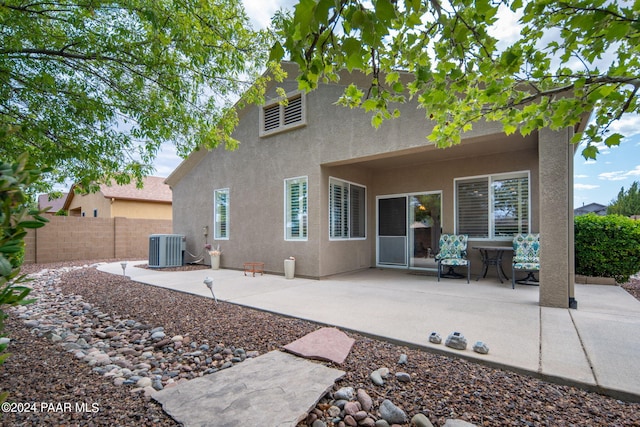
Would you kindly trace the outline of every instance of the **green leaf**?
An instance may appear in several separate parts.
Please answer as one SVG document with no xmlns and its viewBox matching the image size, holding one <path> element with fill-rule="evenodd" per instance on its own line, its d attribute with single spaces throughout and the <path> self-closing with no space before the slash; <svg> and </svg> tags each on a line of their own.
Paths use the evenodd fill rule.
<svg viewBox="0 0 640 427">
<path fill-rule="evenodd" d="M 382 124 L 383 120 L 382 114 L 378 113 L 374 115 L 371 120 L 372 126 L 377 129 Z"/>
<path fill-rule="evenodd" d="M 11 275 L 12 271 L 12 267 L 10 262 L 1 254 L 0 255 L 0 275 L 4 276 L 8 276 Z"/>
<path fill-rule="evenodd" d="M 272 61 L 278 62 L 281 61 L 285 54 L 285 51 L 282 45 L 277 41 L 273 46 L 270 52 L 269 59 L 270 63 Z"/>
<path fill-rule="evenodd" d="M 623 135 L 619 134 L 620 133 L 615 133 L 606 138 L 604 142 L 607 146 L 608 147 L 616 146 L 620 145 L 622 138 L 623 140 Z"/>
<path fill-rule="evenodd" d="M 590 145 L 589 145 L 583 149 L 582 152 L 583 157 L 588 160 L 591 159 L 595 160 L 597 155 L 599 151 L 596 146 Z"/>
<path fill-rule="evenodd" d="M 392 20 L 396 18 L 396 11 L 393 5 L 390 0 L 377 0 L 375 3 L 375 14 L 377 19 L 383 23 L 387 23 Z"/>
<path fill-rule="evenodd" d="M 18 226 L 29 229 L 34 229 L 44 227 L 45 223 L 38 221 L 22 221 L 18 223 Z"/>
</svg>

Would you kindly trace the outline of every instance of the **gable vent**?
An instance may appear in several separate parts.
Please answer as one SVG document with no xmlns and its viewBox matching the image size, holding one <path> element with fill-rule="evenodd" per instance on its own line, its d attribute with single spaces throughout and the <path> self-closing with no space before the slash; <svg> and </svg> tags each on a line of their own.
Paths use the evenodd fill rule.
<svg viewBox="0 0 640 427">
<path fill-rule="evenodd" d="M 260 108 L 260 122 L 259 133 L 261 137 L 301 127 L 306 125 L 306 105 L 305 94 L 301 92 L 296 92 L 288 95 L 286 104 L 281 102 L 282 98 L 275 100 Z"/>
<path fill-rule="evenodd" d="M 276 129 L 280 126 L 280 105 L 278 104 L 271 105 L 273 106 L 264 107 L 264 131 L 267 132 Z"/>
<path fill-rule="evenodd" d="M 298 122 L 302 121 L 302 98 L 300 94 L 294 98 L 290 98 L 288 101 L 288 105 L 284 107 L 284 125 L 286 126 Z"/>
</svg>

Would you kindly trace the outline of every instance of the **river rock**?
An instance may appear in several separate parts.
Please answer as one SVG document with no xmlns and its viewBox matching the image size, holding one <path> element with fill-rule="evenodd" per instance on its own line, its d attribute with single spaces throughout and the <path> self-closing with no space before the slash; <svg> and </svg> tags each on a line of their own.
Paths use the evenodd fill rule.
<svg viewBox="0 0 640 427">
<path fill-rule="evenodd" d="M 401 354 L 397 363 L 401 365 L 406 365 L 408 360 L 408 356 L 405 354 Z"/>
<path fill-rule="evenodd" d="M 350 401 L 354 399 L 354 394 L 355 392 L 353 387 L 343 387 L 334 393 L 334 399 L 337 400 L 341 400 Z"/>
<path fill-rule="evenodd" d="M 444 424 L 443 427 L 476 427 L 476 425 L 462 420 L 454 419 L 447 419 Z"/>
<path fill-rule="evenodd" d="M 404 424 L 407 418 L 406 413 L 395 405 L 389 400 L 385 399 L 380 406 L 379 410 L 380 416 L 390 424 Z"/>
<path fill-rule="evenodd" d="M 368 412 L 372 410 L 373 404 L 372 398 L 370 397 L 364 389 L 358 389 L 356 396 L 358 401 L 360 404 L 363 410 Z"/>
<path fill-rule="evenodd" d="M 411 381 L 411 377 L 410 374 L 403 372 L 397 372 L 396 374 L 396 378 L 398 381 L 406 383 Z"/>
<path fill-rule="evenodd" d="M 370 377 L 371 381 L 376 385 L 380 386 L 384 385 L 384 381 L 378 370 L 371 372 Z"/>
<path fill-rule="evenodd" d="M 428 418 L 424 414 L 420 413 L 418 413 L 412 417 L 411 422 L 412 426 L 419 427 L 433 427 L 433 425 Z"/>
</svg>

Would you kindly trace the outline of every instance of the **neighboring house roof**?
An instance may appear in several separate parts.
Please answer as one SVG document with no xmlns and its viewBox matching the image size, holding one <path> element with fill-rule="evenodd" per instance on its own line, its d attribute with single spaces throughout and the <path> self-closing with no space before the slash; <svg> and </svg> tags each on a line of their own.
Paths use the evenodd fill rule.
<svg viewBox="0 0 640 427">
<path fill-rule="evenodd" d="M 575 209 L 574 210 L 574 216 L 584 215 L 590 213 L 594 213 L 598 215 L 606 215 L 607 210 L 607 206 L 596 203 L 591 203 Z"/>
<path fill-rule="evenodd" d="M 112 185 L 100 184 L 100 192 L 105 198 L 123 200 L 141 201 L 163 203 L 172 203 L 172 192 L 170 187 L 164 182 L 166 178 L 158 177 L 145 177 L 143 180 L 143 188 L 137 188 L 135 181 L 125 185 Z M 64 203 L 64 208 L 68 209 L 74 196 L 74 185 L 68 195 Z"/>
<path fill-rule="evenodd" d="M 100 190 L 106 198 L 146 201 L 159 202 L 172 202 L 172 193 L 170 187 L 164 183 L 165 178 L 159 177 L 145 177 L 143 180 L 144 188 L 137 188 L 135 182 L 125 185 L 116 185 L 108 186 L 104 184 L 100 185 Z"/>
<path fill-rule="evenodd" d="M 45 213 L 49 213 L 54 214 L 58 212 L 59 210 L 63 209 L 64 204 L 67 197 L 68 193 L 64 192 L 59 198 L 49 199 L 49 194 L 42 194 L 38 196 L 38 209 L 43 210 L 41 209 L 48 208 Z"/>
</svg>

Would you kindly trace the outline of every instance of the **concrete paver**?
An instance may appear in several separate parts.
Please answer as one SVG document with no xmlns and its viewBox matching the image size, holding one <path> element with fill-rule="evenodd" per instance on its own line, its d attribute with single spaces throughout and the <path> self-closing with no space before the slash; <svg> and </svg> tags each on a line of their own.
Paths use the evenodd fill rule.
<svg viewBox="0 0 640 427">
<path fill-rule="evenodd" d="M 483 363 L 583 387 L 625 399 L 640 401 L 640 333 L 640 302 L 618 286 L 576 285 L 577 310 L 539 307 L 539 287 L 518 286 L 512 291 L 510 283 L 500 284 L 489 279 L 469 284 L 462 280 L 444 279 L 438 283 L 434 277 L 410 274 L 405 271 L 372 269 L 322 280 L 295 279 L 289 280 L 277 275 L 247 276 L 236 270 L 200 270 L 170 273 L 128 267 L 125 273 L 137 281 L 212 298 L 203 281 L 206 276 L 212 276 L 214 292 L 219 300 L 300 318 L 454 356 L 476 360 Z M 461 351 L 429 343 L 428 335 L 435 330 L 444 338 L 453 331 L 461 332 L 469 342 L 468 350 Z M 486 342 L 490 349 L 489 355 L 479 355 L 470 349 L 477 340 Z M 119 263 L 105 264 L 100 269 L 122 275 Z"/>
<path fill-rule="evenodd" d="M 161 403 L 166 413 L 185 426 L 216 427 L 270 426 L 279 427 L 295 427 L 307 414 L 345 372 L 279 351 L 273 351 L 223 370 L 188 381 L 155 393 L 152 398 Z"/>
</svg>

